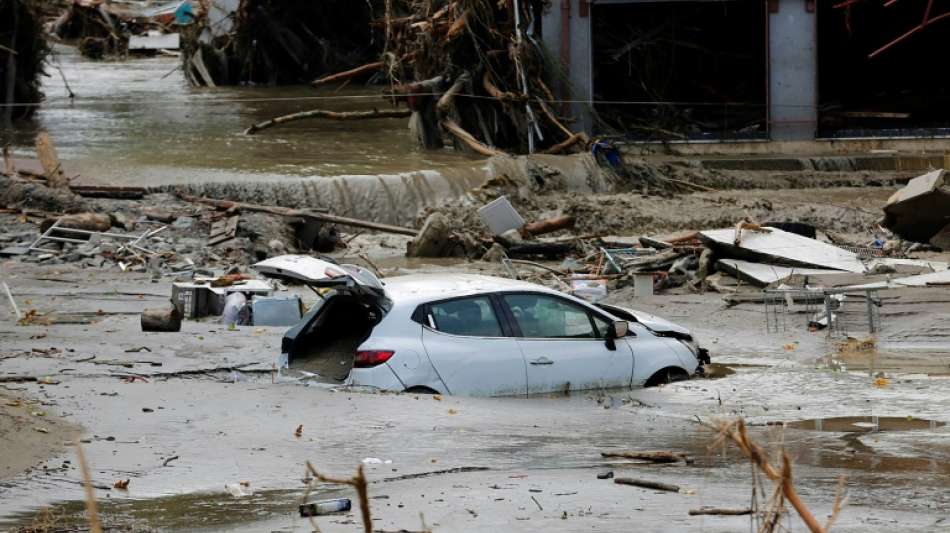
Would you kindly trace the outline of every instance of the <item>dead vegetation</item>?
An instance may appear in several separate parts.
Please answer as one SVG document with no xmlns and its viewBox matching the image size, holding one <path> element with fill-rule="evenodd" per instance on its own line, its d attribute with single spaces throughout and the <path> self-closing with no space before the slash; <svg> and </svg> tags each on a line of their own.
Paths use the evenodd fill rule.
<svg viewBox="0 0 950 533">
<path fill-rule="evenodd" d="M 780 448 L 778 455 L 781 465 L 773 465 L 766 450 L 749 436 L 744 421 L 739 419 L 730 422 L 722 421 L 706 425 L 718 433 L 710 449 L 723 448 L 726 442 L 731 442 L 749 459 L 753 467 L 753 510 L 758 509 L 756 494 L 757 475 L 762 474 L 773 483 L 773 489 L 765 504 L 765 508 L 753 514 L 754 525 L 759 533 L 768 533 L 780 528 L 780 521 L 785 511 L 785 502 L 789 503 L 812 533 L 825 533 L 830 530 L 837 518 L 844 503 L 844 477 L 840 480 L 831 515 L 824 525 L 820 523 L 799 495 L 794 485 L 792 475 L 792 462 L 786 450 Z"/>
</svg>

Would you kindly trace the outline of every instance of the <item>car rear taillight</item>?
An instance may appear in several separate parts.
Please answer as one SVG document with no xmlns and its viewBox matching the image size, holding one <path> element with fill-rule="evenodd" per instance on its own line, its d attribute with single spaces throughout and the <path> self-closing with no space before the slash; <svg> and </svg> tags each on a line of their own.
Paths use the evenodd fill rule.
<svg viewBox="0 0 950 533">
<path fill-rule="evenodd" d="M 367 350 L 363 351 L 357 351 L 354 364 L 354 368 L 368 368 L 377 366 L 386 362 L 394 355 L 395 351 L 379 350 Z"/>
</svg>

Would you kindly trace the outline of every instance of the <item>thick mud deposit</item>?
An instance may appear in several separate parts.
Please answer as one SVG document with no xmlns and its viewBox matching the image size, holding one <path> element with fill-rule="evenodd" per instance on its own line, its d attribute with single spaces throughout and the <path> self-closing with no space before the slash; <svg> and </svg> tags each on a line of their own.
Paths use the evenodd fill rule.
<svg viewBox="0 0 950 533">
<path fill-rule="evenodd" d="M 949 398 L 944 376 L 889 371 L 888 384 L 880 387 L 865 371 L 849 372 L 816 363 L 839 351 L 837 343 L 802 328 L 766 335 L 761 307 L 745 304 L 725 309 L 718 295 L 670 295 L 635 301 L 627 291 L 614 292 L 609 301 L 657 313 L 694 329 L 718 361 L 735 371 L 720 379 L 690 381 L 652 389 L 601 392 L 535 399 L 482 399 L 336 390 L 271 372 L 283 332 L 282 328 L 228 328 L 212 321 L 186 322 L 182 334 L 140 333 L 135 311 L 166 301 L 170 281 L 150 282 L 148 275 L 6 264 L 5 274 L 19 300 L 72 313 L 96 309 L 100 318 L 88 325 L 14 326 L 6 307 L 0 313 L 0 377 L 52 376 L 59 384 L 9 383 L 0 384 L 6 397 L 36 402 L 84 429 L 82 436 L 105 522 L 111 526 L 166 530 L 311 531 L 310 525 L 295 512 L 303 493 L 304 463 L 309 460 L 323 472 L 346 476 L 368 457 L 384 461 L 366 465 L 375 527 L 382 530 L 420 530 L 419 512 L 435 530 L 628 531 L 632 522 L 643 530 L 732 531 L 747 529 L 749 517 L 690 517 L 686 511 L 703 506 L 742 507 L 749 504 L 749 464 L 733 450 L 709 449 L 714 434 L 694 421 L 744 416 L 763 445 L 783 443 L 793 456 L 796 486 L 818 516 L 829 514 L 839 475 L 846 475 L 849 499 L 835 531 L 904 530 L 939 531 L 943 526 L 950 448 L 946 444 Z M 83 523 L 80 478 L 73 451 L 68 447 L 0 484 L 0 520 L 7 526 L 34 522 L 38 508 L 54 502 L 53 512 L 64 524 Z M 601 459 L 600 452 L 619 449 L 653 449 L 685 452 L 697 460 L 691 465 L 651 465 Z M 603 472 L 680 484 L 686 494 L 657 493 L 596 479 Z M 484 262 L 450 266 L 402 265 L 401 272 L 454 270 L 495 273 L 498 267 Z M 353 513 L 317 519 L 324 531 L 360 531 L 358 515 Z M 317 496 L 353 498 L 351 491 L 325 484 Z M 247 481 L 253 494 L 235 498 L 225 486 Z M 126 491 L 111 488 L 115 480 L 131 480 Z M 853 423 L 877 419 L 878 431 Z M 829 420 L 818 432 L 813 419 Z M 804 527 L 791 517 L 794 530 Z"/>
</svg>

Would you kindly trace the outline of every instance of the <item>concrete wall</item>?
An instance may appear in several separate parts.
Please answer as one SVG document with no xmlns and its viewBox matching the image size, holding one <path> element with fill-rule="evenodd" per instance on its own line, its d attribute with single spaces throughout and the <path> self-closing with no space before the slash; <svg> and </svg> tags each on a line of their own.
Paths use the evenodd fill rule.
<svg viewBox="0 0 950 533">
<path fill-rule="evenodd" d="M 591 32 L 592 20 L 590 16 L 582 17 L 580 4 L 589 0 L 553 0 L 542 18 L 543 32 L 543 43 L 552 64 L 551 72 L 561 72 L 568 68 L 569 94 L 563 94 L 557 86 L 551 88 L 559 98 L 579 101 L 571 105 L 571 115 L 577 118 L 570 126 L 573 130 L 590 132 L 592 128 L 592 63 L 592 43 Z M 561 65 L 562 29 L 562 17 L 565 13 L 569 18 L 570 67 Z M 565 5 L 569 6 L 569 12 L 562 9 Z M 594 6 L 588 6 L 591 11 Z"/>
<path fill-rule="evenodd" d="M 814 139 L 817 128 L 817 36 L 816 13 L 806 11 L 806 0 L 778 0 L 778 13 L 769 13 L 769 103 L 770 135 L 773 140 L 797 140 Z"/>
</svg>

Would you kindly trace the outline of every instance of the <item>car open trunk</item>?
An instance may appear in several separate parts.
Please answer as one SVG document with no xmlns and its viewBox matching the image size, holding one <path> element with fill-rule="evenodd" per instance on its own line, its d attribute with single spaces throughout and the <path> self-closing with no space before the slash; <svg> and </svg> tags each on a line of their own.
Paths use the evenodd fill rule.
<svg viewBox="0 0 950 533">
<path fill-rule="evenodd" d="M 348 375 L 353 366 L 356 350 L 369 336 L 380 317 L 379 312 L 357 298 L 331 290 L 322 301 L 317 302 L 311 310 L 298 325 L 288 331 L 284 338 L 282 352 L 287 355 L 287 362 L 294 369 L 315 373 L 335 381 L 343 381 Z"/>
<path fill-rule="evenodd" d="M 253 268 L 265 276 L 306 284 L 320 296 L 300 322 L 285 334 L 282 344 L 282 352 L 288 365 L 296 369 L 312 372 L 333 380 L 342 381 L 347 377 L 353 366 L 357 349 L 368 337 L 390 307 L 382 282 L 366 269 L 353 265 L 340 265 L 309 256 L 287 255 L 273 258 L 254 264 Z"/>
</svg>

